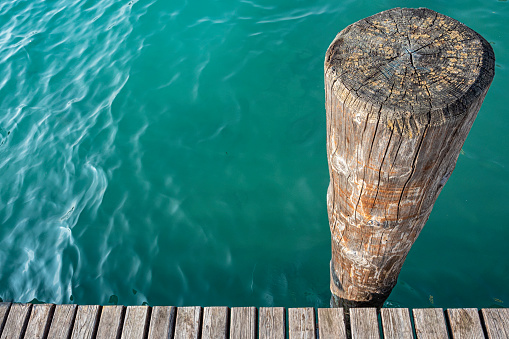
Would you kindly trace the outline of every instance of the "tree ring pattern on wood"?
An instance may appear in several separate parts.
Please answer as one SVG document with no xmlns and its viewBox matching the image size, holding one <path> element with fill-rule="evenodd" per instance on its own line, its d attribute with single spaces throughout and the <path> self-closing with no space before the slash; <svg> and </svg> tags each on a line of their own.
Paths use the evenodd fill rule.
<svg viewBox="0 0 509 339">
<path fill-rule="evenodd" d="M 490 85 L 494 72 L 494 55 L 491 45 L 479 34 L 454 19 L 425 8 L 414 9 L 394 8 L 361 20 L 349 26 L 339 33 L 331 44 L 326 54 L 325 69 L 329 76 L 337 81 L 336 85 L 338 94 L 344 85 L 347 93 L 372 106 L 379 106 L 378 110 L 369 109 L 359 110 L 360 114 L 371 114 L 370 119 L 379 119 L 398 132 L 415 135 L 415 131 L 426 125 L 439 125 L 464 113 L 466 108 Z"/>
</svg>

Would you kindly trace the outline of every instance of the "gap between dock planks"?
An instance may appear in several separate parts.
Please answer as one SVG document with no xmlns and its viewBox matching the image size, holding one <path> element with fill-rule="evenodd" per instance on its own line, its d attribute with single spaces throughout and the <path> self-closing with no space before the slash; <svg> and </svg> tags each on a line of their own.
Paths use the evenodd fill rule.
<svg viewBox="0 0 509 339">
<path fill-rule="evenodd" d="M 451 338 L 455 339 L 470 338 L 509 338 L 509 309 L 449 309 L 445 311 L 441 309 L 425 309 L 383 308 L 379 313 L 373 308 L 350 308 L 349 329 L 345 325 L 346 317 L 342 309 L 331 309 L 264 307 L 219 307 L 121 306 L 30 304 L 0 303 L 0 339 L 14 338 L 19 339 L 28 338 L 33 339 L 61 338 L 84 339 L 88 338 L 187 339 L 274 339 L 278 338 L 301 339 L 363 338 L 406 339 Z"/>
</svg>

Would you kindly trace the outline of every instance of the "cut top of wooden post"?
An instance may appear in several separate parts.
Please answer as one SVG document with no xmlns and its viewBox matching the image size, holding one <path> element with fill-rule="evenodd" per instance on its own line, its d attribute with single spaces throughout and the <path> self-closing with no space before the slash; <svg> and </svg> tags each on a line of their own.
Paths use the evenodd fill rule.
<svg viewBox="0 0 509 339">
<path fill-rule="evenodd" d="M 326 53 L 325 64 L 326 76 L 333 80 L 334 85 L 333 90 L 342 102 L 349 102 L 350 107 L 355 106 L 359 119 L 367 118 L 371 121 L 378 120 L 393 130 L 403 134 L 410 134 L 426 125 L 439 125 L 457 116 L 463 115 L 472 102 L 488 89 L 494 75 L 494 53 L 490 44 L 480 35 L 460 22 L 431 10 L 424 8 L 414 9 L 396 8 L 382 12 L 361 20 L 347 27 L 337 35 Z"/>
</svg>

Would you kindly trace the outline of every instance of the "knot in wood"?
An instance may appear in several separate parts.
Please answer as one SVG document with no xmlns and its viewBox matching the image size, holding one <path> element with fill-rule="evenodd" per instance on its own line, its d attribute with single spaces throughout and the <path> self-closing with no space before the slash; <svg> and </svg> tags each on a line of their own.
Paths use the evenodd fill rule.
<svg viewBox="0 0 509 339">
<path fill-rule="evenodd" d="M 361 117 L 372 121 L 377 120 L 401 134 L 414 134 L 424 126 L 440 125 L 449 120 L 463 115 L 468 107 L 489 88 L 494 75 L 494 55 L 492 47 L 482 36 L 456 20 L 426 8 L 412 9 L 394 8 L 361 20 L 349 26 L 339 33 L 328 49 L 325 61 L 326 76 L 330 79 L 336 94 L 342 102 L 349 101 L 353 105 Z"/>
</svg>

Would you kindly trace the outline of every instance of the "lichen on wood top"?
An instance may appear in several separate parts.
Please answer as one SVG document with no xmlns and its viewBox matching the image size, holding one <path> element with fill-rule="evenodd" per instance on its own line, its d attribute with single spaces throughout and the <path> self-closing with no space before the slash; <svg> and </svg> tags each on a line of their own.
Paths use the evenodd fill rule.
<svg viewBox="0 0 509 339">
<path fill-rule="evenodd" d="M 425 125 L 440 125 L 445 121 L 463 114 L 472 101 L 489 87 L 494 73 L 494 53 L 489 43 L 479 34 L 456 20 L 426 8 L 412 9 L 394 8 L 361 20 L 349 26 L 339 33 L 331 44 L 326 54 L 325 64 L 326 76 L 335 80 L 334 89 L 337 95 L 346 99 L 358 101 L 359 114 L 368 115 L 370 121 L 375 119 L 386 123 L 401 132 L 409 128 L 419 128 Z"/>
</svg>

